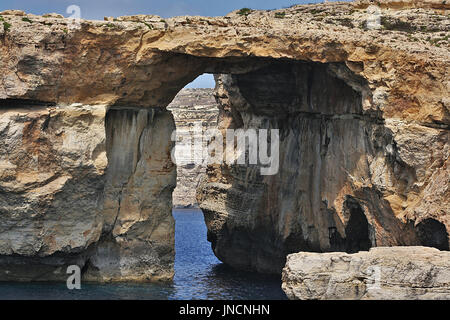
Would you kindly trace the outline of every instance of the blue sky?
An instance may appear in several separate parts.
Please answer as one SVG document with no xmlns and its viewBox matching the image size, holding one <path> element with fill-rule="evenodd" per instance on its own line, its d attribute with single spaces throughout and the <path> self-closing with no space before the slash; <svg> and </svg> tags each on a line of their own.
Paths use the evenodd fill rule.
<svg viewBox="0 0 450 320">
<path fill-rule="evenodd" d="M 81 11 L 81 18 L 88 19 L 96 19 L 103 20 L 103 16 L 115 16 L 138 14 L 155 14 L 166 18 L 171 16 L 184 15 L 222 16 L 234 10 L 246 7 L 254 9 L 274 9 L 286 7 L 296 4 L 314 3 L 325 2 L 322 0 L 163 0 L 110 0 L 106 1 L 96 0 L 9 0 L 0 0 L 0 11 L 8 9 L 17 9 L 22 10 L 28 13 L 39 14 L 43 14 L 53 12 L 59 13 L 65 16 L 71 16 L 66 11 L 70 5 L 76 5 L 80 7 Z M 214 82 L 211 75 L 203 75 L 196 79 L 189 87 L 214 87 Z"/>
<path fill-rule="evenodd" d="M 325 2 L 322 0 L 163 0 L 109 0 L 105 1 L 97 0 L 0 0 L 0 11 L 7 9 L 18 9 L 23 10 L 29 13 L 38 14 L 53 12 L 59 13 L 67 16 L 66 8 L 71 5 L 78 5 L 81 9 L 81 17 L 87 19 L 99 19 L 103 20 L 103 16 L 115 16 L 137 14 L 155 14 L 164 17 L 169 17 L 179 15 L 191 15 L 214 16 L 225 15 L 231 11 L 245 7 L 256 9 L 273 9 L 286 7 L 297 4 Z"/>
</svg>

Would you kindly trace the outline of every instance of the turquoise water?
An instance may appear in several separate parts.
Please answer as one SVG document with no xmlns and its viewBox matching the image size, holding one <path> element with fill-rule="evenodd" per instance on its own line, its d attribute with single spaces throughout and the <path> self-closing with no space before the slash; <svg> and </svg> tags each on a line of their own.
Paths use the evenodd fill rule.
<svg viewBox="0 0 450 320">
<path fill-rule="evenodd" d="M 176 222 L 176 243 L 175 274 L 174 281 L 169 284 L 83 284 L 81 290 L 67 290 L 65 283 L 0 283 L 0 299 L 31 299 L 35 300 L 46 299 L 66 300 L 71 299 L 85 300 L 100 299 L 137 299 L 170 300 L 212 299 L 229 300 L 266 299 L 278 300 L 286 298 L 281 289 L 280 276 L 271 276 L 235 271 L 220 262 L 213 254 L 209 243 L 206 239 L 206 227 L 204 223 L 202 211 L 197 210 L 174 210 L 173 214 Z"/>
</svg>

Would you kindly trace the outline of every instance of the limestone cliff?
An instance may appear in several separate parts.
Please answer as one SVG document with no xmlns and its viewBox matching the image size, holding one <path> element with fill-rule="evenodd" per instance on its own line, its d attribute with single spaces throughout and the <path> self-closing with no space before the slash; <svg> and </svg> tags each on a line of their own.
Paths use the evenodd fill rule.
<svg viewBox="0 0 450 320">
<path fill-rule="evenodd" d="M 214 252 L 223 261 L 240 268 L 255 269 L 261 272 L 280 272 L 287 254 L 300 251 L 344 251 L 355 252 L 375 246 L 428 245 L 449 250 L 448 228 L 449 172 L 446 163 L 448 159 L 448 128 L 386 118 L 381 110 L 365 109 L 364 104 L 369 91 L 367 82 L 349 72 L 346 67 L 336 64 L 324 65 L 281 62 L 244 75 L 218 76 L 219 127 L 222 131 L 231 128 L 280 128 L 280 168 L 275 176 L 260 176 L 260 166 L 236 165 L 209 166 L 209 176 L 199 190 L 199 201 L 204 211 Z"/>
<path fill-rule="evenodd" d="M 287 254 L 301 250 L 314 251 L 355 251 L 375 246 L 424 245 L 448 249 L 449 216 L 449 107 L 449 4 L 435 0 L 379 0 L 380 8 L 375 10 L 364 0 L 353 3 L 330 3 L 298 6 L 272 11 L 237 10 L 224 17 L 177 17 L 165 20 L 149 15 L 109 18 L 105 21 L 74 21 L 54 15 L 38 16 L 16 11 L 0 12 L 0 100 L 1 104 L 0 221 L 0 279 L 46 280 L 64 277 L 64 265 L 76 263 L 83 267 L 84 276 L 91 281 L 169 279 L 173 274 L 174 229 L 171 214 L 171 194 L 176 182 L 176 168 L 170 160 L 170 135 L 176 124 L 166 107 L 185 85 L 204 72 L 218 74 L 219 128 L 280 128 L 280 170 L 275 176 L 260 176 L 258 166 L 212 165 L 197 192 L 216 256 L 234 267 L 280 273 Z"/>
<path fill-rule="evenodd" d="M 206 130 L 216 128 L 217 124 L 218 111 L 216 101 L 213 94 L 213 89 L 183 89 L 177 95 L 167 108 L 173 113 L 175 121 L 176 128 L 181 137 L 177 143 L 176 159 L 177 165 L 177 185 L 173 193 L 173 203 L 174 207 L 186 208 L 187 207 L 198 207 L 196 196 L 196 191 L 199 183 L 206 173 L 206 165 L 203 160 L 202 149 L 208 146 L 202 135 Z M 196 139 L 200 139 L 201 143 L 195 143 Z"/>
<path fill-rule="evenodd" d="M 143 280 L 170 279 L 173 275 L 174 245 L 174 220 L 170 213 L 172 208 L 172 195 L 176 182 L 176 169 L 170 158 L 170 154 L 173 144 L 170 139 L 174 127 L 172 115 L 159 109 L 112 109 L 108 110 L 105 120 L 106 132 L 106 154 L 108 159 L 102 205 L 102 236 L 92 249 L 92 253 L 85 267 L 84 279 L 93 281 L 126 280 Z"/>
<path fill-rule="evenodd" d="M 75 105 L 64 107 L 55 107 L 30 103 L 25 105 L 12 101 L 2 103 L 0 114 L 0 134 L 1 138 L 0 151 L 0 262 L 1 266 L 0 280 L 26 280 L 53 279 L 64 276 L 66 271 L 65 266 L 72 264 L 84 265 L 86 258 L 84 253 L 90 246 L 98 241 L 102 233 L 101 204 L 101 195 L 105 182 L 104 175 L 107 165 L 104 122 L 105 107 Z"/>
</svg>

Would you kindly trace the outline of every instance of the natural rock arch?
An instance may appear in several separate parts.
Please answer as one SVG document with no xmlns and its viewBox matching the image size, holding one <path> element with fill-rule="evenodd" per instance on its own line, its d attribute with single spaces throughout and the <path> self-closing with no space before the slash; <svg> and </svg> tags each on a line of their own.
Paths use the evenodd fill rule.
<svg viewBox="0 0 450 320">
<path fill-rule="evenodd" d="M 165 20 L 151 16 L 122 17 L 109 23 L 82 20 L 79 28 L 69 28 L 70 21 L 55 17 L 27 16 L 33 23 L 22 20 L 24 13 L 2 13 L 12 27 L 0 30 L 1 111 L 0 180 L 0 265 L 8 267 L 0 279 L 61 279 L 68 264 L 90 265 L 84 269 L 86 279 L 98 281 L 170 279 L 173 274 L 173 220 L 170 214 L 170 196 L 175 184 L 175 167 L 170 160 L 170 134 L 174 127 L 173 117 L 164 109 L 182 87 L 204 72 L 228 75 L 218 77 L 217 96 L 220 103 L 220 128 L 282 128 L 282 167 L 278 175 L 263 178 L 255 174 L 257 167 L 211 166 L 198 194 L 215 252 L 223 261 L 238 267 L 265 272 L 280 272 L 287 254 L 297 250 L 331 251 L 330 230 L 344 239 L 347 220 L 343 204 L 348 196 L 357 199 L 373 232 L 377 246 L 418 245 L 420 241 L 412 222 L 438 216 L 448 231 L 448 87 L 448 49 L 425 45 L 393 30 L 365 30 L 359 27 L 366 18 L 360 4 L 332 3 L 285 9 L 285 19 L 273 18 L 273 12 L 253 12 L 247 16 L 231 15 L 217 18 L 181 17 Z M 322 24 L 314 14 L 319 10 L 333 23 Z M 36 266 L 32 275 L 22 267 L 28 264 Z M 412 20 L 414 30 L 420 30 L 420 24 Z"/>
</svg>

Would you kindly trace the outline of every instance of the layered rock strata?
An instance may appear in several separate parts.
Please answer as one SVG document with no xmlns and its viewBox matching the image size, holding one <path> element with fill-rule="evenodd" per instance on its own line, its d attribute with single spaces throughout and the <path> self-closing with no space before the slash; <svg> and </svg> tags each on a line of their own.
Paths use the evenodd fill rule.
<svg viewBox="0 0 450 320">
<path fill-rule="evenodd" d="M 66 270 L 69 265 L 77 265 L 83 270 L 83 279 L 87 281 L 148 280 L 169 279 L 173 278 L 174 242 L 174 220 L 169 213 L 172 206 L 171 195 L 175 185 L 176 171 L 169 154 L 173 146 L 169 136 L 174 129 L 172 114 L 156 109 L 109 109 L 104 106 L 71 105 L 63 107 L 27 104 L 10 101 L 2 106 L 0 121 L 0 134 L 2 139 L 0 165 L 0 210 L 1 214 L 0 233 L 0 280 L 38 281 L 43 280 L 62 280 L 67 277 Z"/>
<path fill-rule="evenodd" d="M 176 144 L 176 152 L 175 156 L 177 165 L 177 186 L 173 193 L 173 204 L 175 208 L 198 208 L 198 204 L 196 198 L 196 193 L 200 180 L 205 176 L 207 163 L 204 162 L 203 152 L 207 147 L 207 140 L 202 138 L 207 129 L 216 129 L 218 113 L 217 104 L 213 93 L 213 89 L 183 89 L 177 95 L 167 108 L 173 113 L 175 121 L 176 129 L 179 135 Z M 195 142 L 200 140 L 200 144 Z"/>
<path fill-rule="evenodd" d="M 152 108 L 142 109 L 110 108 L 105 117 L 106 134 L 106 151 L 108 162 L 106 173 L 101 216 L 102 220 L 102 236 L 93 248 L 85 267 L 84 278 L 88 281 L 167 280 L 173 278 L 174 248 L 174 219 L 170 213 L 172 208 L 172 193 L 176 184 L 176 168 L 170 157 L 174 145 L 170 138 L 175 129 L 172 114 L 164 110 Z"/>
<path fill-rule="evenodd" d="M 448 129 L 384 118 L 382 111 L 366 108 L 370 91 L 365 80 L 351 73 L 347 67 L 339 64 L 280 63 L 242 75 L 230 75 L 218 77 L 217 95 L 220 103 L 219 129 L 239 128 L 244 129 L 280 129 L 279 168 L 275 175 L 263 176 L 259 173 L 262 165 L 245 165 L 227 164 L 208 167 L 208 177 L 199 190 L 199 201 L 204 212 L 214 253 L 222 260 L 238 268 L 274 273 L 281 272 L 287 254 L 300 251 L 313 251 L 317 252 L 340 251 L 355 252 L 377 246 L 426 245 L 448 250 L 448 208 L 432 209 L 447 203 L 448 185 L 448 168 L 444 163 L 448 160 Z M 425 206 L 426 199 L 438 199 L 436 203 Z M 429 171 L 436 164 L 440 169 Z"/>
<path fill-rule="evenodd" d="M 107 167 L 104 120 L 106 107 L 73 105 L 65 107 L 50 106 L 28 103 L 24 105 L 17 101 L 3 102 L 0 113 L 0 134 L 1 138 L 0 151 L 0 252 L 0 280 L 29 280 L 52 279 L 65 277 L 67 265 L 75 264 L 83 266 L 87 258 L 84 252 L 92 245 L 98 241 L 102 233 L 101 195 L 105 184 L 104 174 Z"/>
<path fill-rule="evenodd" d="M 315 300 L 337 299 L 368 300 L 403 300 L 420 299 L 433 300 L 450 299 L 450 252 L 424 247 L 380 247 L 371 249 L 367 252 L 360 252 L 355 254 L 337 253 L 309 253 L 305 252 L 288 255 L 286 266 L 283 271 L 283 281 L 282 288 L 290 299 Z"/>
<path fill-rule="evenodd" d="M 57 15 L 38 16 L 16 11 L 0 12 L 0 85 L 2 150 L 0 184 L 0 249 L 1 279 L 47 280 L 63 276 L 65 264 L 82 265 L 85 278 L 99 281 L 169 279 L 173 273 L 173 229 L 171 194 L 176 182 L 176 170 L 170 156 L 172 145 L 169 137 L 176 124 L 166 107 L 184 86 L 203 73 L 226 74 L 218 78 L 219 128 L 280 129 L 280 168 L 274 176 L 260 176 L 260 165 L 241 166 L 228 163 L 207 167 L 207 178 L 199 185 L 197 198 L 204 212 L 215 254 L 226 263 L 239 268 L 280 273 L 287 254 L 301 250 L 354 252 L 376 246 L 425 245 L 447 250 L 450 226 L 449 203 L 449 60 L 449 5 L 440 1 L 377 1 L 380 9 L 373 10 L 366 1 L 304 5 L 273 11 L 238 10 L 224 17 L 177 17 L 164 20 L 157 16 L 141 15 L 97 21 L 63 19 Z"/>
</svg>

